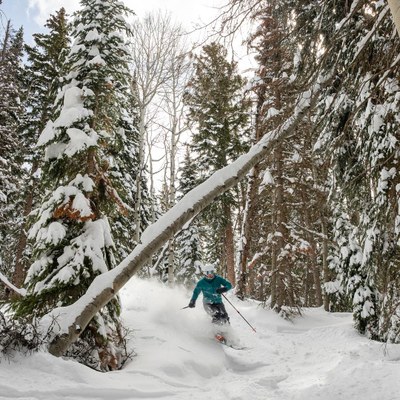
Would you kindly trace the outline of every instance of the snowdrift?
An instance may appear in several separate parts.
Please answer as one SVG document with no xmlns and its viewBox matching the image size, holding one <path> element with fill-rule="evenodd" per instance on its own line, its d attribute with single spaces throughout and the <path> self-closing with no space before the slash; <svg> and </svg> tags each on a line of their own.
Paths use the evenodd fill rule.
<svg viewBox="0 0 400 400">
<path fill-rule="evenodd" d="M 38 353 L 28 357 L 17 356 L 11 361 L 0 361 L 0 399 L 41 400 L 80 400 L 87 399 L 100 400 L 121 399 L 268 400 L 398 400 L 400 396 L 400 346 L 372 342 L 358 335 L 352 327 L 351 314 L 327 314 L 321 309 L 306 309 L 304 315 L 293 322 L 284 321 L 271 311 L 262 309 L 257 303 L 248 301 L 242 302 L 230 295 L 229 299 L 258 330 L 255 334 L 230 306 L 226 305 L 231 318 L 232 338 L 246 349 L 235 350 L 217 343 L 213 338 L 213 328 L 199 301 L 195 309 L 181 309 L 188 304 L 190 293 L 181 288 L 168 288 L 155 281 L 146 281 L 135 278 L 121 291 L 124 321 L 132 331 L 131 345 L 136 355 L 121 372 L 100 373 L 72 361 L 55 358 L 46 353 Z"/>
</svg>

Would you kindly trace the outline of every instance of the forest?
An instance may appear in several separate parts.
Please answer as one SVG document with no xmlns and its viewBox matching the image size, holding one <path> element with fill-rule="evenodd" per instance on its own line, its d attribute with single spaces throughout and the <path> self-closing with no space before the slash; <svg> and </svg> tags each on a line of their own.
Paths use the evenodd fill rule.
<svg viewBox="0 0 400 400">
<path fill-rule="evenodd" d="M 23 352 L 45 347 L 52 355 L 68 357 L 102 371 L 121 369 L 129 355 L 127 349 L 128 333 L 120 319 L 121 305 L 118 292 L 134 275 L 156 279 L 168 286 L 182 285 L 190 289 L 200 279 L 202 265 L 213 264 L 220 275 L 230 281 L 239 300 L 252 299 L 286 319 L 295 319 L 306 308 L 322 308 L 327 312 L 352 312 L 356 332 L 382 343 L 400 343 L 400 173 L 399 169 L 400 42 L 394 19 L 399 18 L 399 1 L 365 0 L 227 0 L 206 43 L 194 46 L 184 29 L 166 13 L 156 11 L 139 20 L 125 3 L 117 0 L 80 0 L 80 9 L 71 15 L 64 7 L 48 17 L 45 33 L 34 34 L 34 44 L 24 43 L 24 32 L 2 13 L 0 1 L 0 154 L 0 353 Z M 244 25 L 250 29 L 243 43 L 257 66 L 244 74 L 230 48 L 229 39 Z"/>
</svg>

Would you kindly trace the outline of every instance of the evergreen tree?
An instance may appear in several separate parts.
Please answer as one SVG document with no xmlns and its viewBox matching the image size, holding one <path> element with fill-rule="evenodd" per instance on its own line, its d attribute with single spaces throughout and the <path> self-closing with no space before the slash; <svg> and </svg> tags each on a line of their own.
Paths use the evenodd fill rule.
<svg viewBox="0 0 400 400">
<path fill-rule="evenodd" d="M 22 206 L 19 195 L 25 171 L 22 165 L 23 148 L 19 128 L 22 122 L 24 110 L 22 104 L 24 96 L 24 73 L 22 64 L 23 46 L 23 32 L 22 28 L 17 32 L 13 31 L 10 20 L 7 25 L 2 44 L 2 51 L 0 55 L 0 174 L 0 270 L 11 278 L 12 270 L 15 260 L 15 254 L 19 228 L 22 222 Z"/>
<path fill-rule="evenodd" d="M 200 273 L 200 267 L 202 264 L 202 257 L 200 237 L 200 229 L 196 217 L 179 233 L 176 239 L 177 245 L 177 252 L 178 264 L 176 270 L 177 281 L 187 286 L 193 286 L 197 279 L 195 275 Z M 181 173 L 179 183 L 179 191 L 182 195 L 182 197 L 195 187 L 196 177 L 196 171 L 197 167 L 191 158 L 189 148 L 187 148 L 184 160 L 181 169 Z"/>
<path fill-rule="evenodd" d="M 127 208 L 116 189 L 124 186 L 120 176 L 113 171 L 118 170 L 115 154 L 123 141 L 123 135 L 132 133 L 135 129 L 123 125 L 132 121 L 127 118 L 130 101 L 130 86 L 128 66 L 128 55 L 123 36 L 129 29 L 124 17 L 131 14 L 130 10 L 117 0 L 81 0 L 82 9 L 77 12 L 73 25 L 72 35 L 74 42 L 67 58 L 68 69 L 62 80 L 64 85 L 57 99 L 57 111 L 53 120 L 49 122 L 39 138 L 38 145 L 45 147 L 45 162 L 43 168 L 43 184 L 46 189 L 41 206 L 36 212 L 37 220 L 30 231 L 30 236 L 35 242 L 33 252 L 35 260 L 28 272 L 27 281 L 28 295 L 16 304 L 17 315 L 40 317 L 56 307 L 73 303 L 86 292 L 87 288 L 96 276 L 114 267 L 114 244 L 109 224 L 116 212 L 124 212 Z M 119 313 L 120 307 L 118 298 L 114 298 L 96 316 L 81 335 L 80 339 L 68 354 L 87 364 L 103 370 L 119 368 L 124 358 L 124 350 Z"/>
<path fill-rule="evenodd" d="M 397 115 L 400 87 L 398 77 L 399 67 L 396 60 L 400 43 L 397 36 L 393 35 L 394 27 L 387 5 L 379 2 L 361 2 L 358 7 L 353 8 L 348 5 L 325 1 L 324 6 L 335 11 L 323 14 L 323 39 L 334 55 L 336 65 L 332 84 L 324 94 L 324 99 L 320 103 L 321 113 L 324 117 L 320 123 L 320 136 L 316 146 L 329 159 L 333 175 L 332 190 L 336 195 L 332 197 L 332 209 L 343 210 L 351 224 L 352 241 L 359 247 L 357 260 L 353 257 L 350 264 L 345 257 L 337 257 L 341 261 L 335 267 L 341 286 L 341 291 L 352 297 L 355 323 L 359 331 L 381 340 L 393 340 L 399 334 L 398 299 L 395 294 L 399 289 L 398 214 L 398 187 L 399 152 L 395 144 L 398 140 L 399 122 Z M 335 225 L 335 235 L 340 244 L 349 241 L 349 234 Z M 354 246 L 348 245 L 347 253 L 351 254 Z M 340 25 L 340 35 L 333 30 Z M 391 310 L 384 309 L 392 304 Z"/>
<path fill-rule="evenodd" d="M 49 29 L 49 33 L 33 35 L 35 46 L 24 46 L 27 54 L 26 79 L 26 84 L 28 88 L 28 95 L 25 102 L 26 115 L 21 129 L 25 152 L 24 157 L 24 165 L 30 170 L 20 195 L 24 203 L 24 219 L 30 214 L 39 194 L 37 178 L 40 165 L 38 152 L 35 145 L 48 120 L 52 117 L 53 106 L 57 94 L 61 87 L 59 80 L 62 70 L 65 66 L 66 51 L 69 45 L 68 32 L 65 10 L 63 8 L 54 15 L 50 16 L 45 26 Z M 16 261 L 13 282 L 17 287 L 21 287 L 25 279 L 27 263 L 29 258 L 30 249 L 26 248 L 27 244 L 27 221 L 25 220 L 21 227 L 16 254 Z"/>
<path fill-rule="evenodd" d="M 320 267 L 317 256 L 319 244 L 312 232 L 317 232 L 319 228 L 316 221 L 320 220 L 315 204 L 315 176 L 311 151 L 312 147 L 311 124 L 303 122 L 293 135 L 283 141 L 277 142 L 271 155 L 257 165 L 249 176 L 249 186 L 243 231 L 244 238 L 241 247 L 240 260 L 241 274 L 239 293 L 242 297 L 246 293 L 268 302 L 272 308 L 279 312 L 283 311 L 283 307 L 291 307 L 292 312 L 304 305 L 322 305 L 320 277 Z M 263 5 L 253 16 L 258 24 L 258 28 L 249 41 L 257 53 L 256 59 L 260 65 L 253 83 L 253 88 L 257 96 L 255 141 L 259 141 L 264 135 L 278 128 L 293 113 L 295 102 L 305 80 L 302 71 L 307 70 L 304 65 L 313 66 L 313 49 L 315 45 L 304 30 L 309 23 L 312 16 L 303 2 L 298 6 L 291 0 L 277 2 L 273 1 Z"/>
<path fill-rule="evenodd" d="M 195 75 L 189 83 L 185 99 L 189 109 L 189 117 L 196 127 L 192 140 L 192 151 L 196 156 L 195 161 L 198 171 L 198 181 L 204 180 L 217 170 L 224 167 L 244 151 L 247 145 L 246 132 L 245 128 L 248 122 L 248 102 L 244 100 L 243 95 L 244 80 L 237 72 L 237 63 L 226 61 L 227 51 L 220 45 L 213 43 L 203 47 L 203 53 L 195 58 Z M 222 270 L 227 272 L 228 279 L 234 283 L 235 279 L 234 264 L 234 246 L 232 209 L 235 205 L 233 191 L 224 195 L 204 212 L 204 220 L 210 227 L 208 235 L 207 261 L 221 263 Z"/>
<path fill-rule="evenodd" d="M 289 215 L 284 226 L 291 229 L 290 238 L 306 239 L 315 262 L 315 250 L 320 246 L 325 282 L 333 271 L 337 277 L 324 285 L 327 293 L 325 304 L 327 309 L 346 308 L 351 297 L 357 330 L 380 340 L 397 340 L 399 329 L 397 289 L 399 285 L 398 250 L 398 150 L 396 145 L 399 120 L 395 115 L 398 108 L 399 96 L 398 67 L 397 58 L 399 43 L 387 5 L 378 1 L 339 2 L 331 0 L 265 2 L 261 0 L 250 0 L 243 3 L 254 5 L 262 22 L 267 22 L 271 15 L 278 23 L 278 29 L 269 29 L 262 44 L 278 39 L 272 48 L 278 53 L 290 48 L 298 66 L 280 80 L 275 79 L 275 88 L 288 94 L 289 89 L 284 78 L 289 78 L 300 91 L 316 83 L 321 84 L 316 106 L 309 114 L 308 123 L 301 128 L 313 131 L 309 150 L 298 154 L 313 161 L 315 171 L 302 176 L 307 181 L 312 177 L 315 183 L 322 188 L 312 195 L 313 208 L 305 207 L 307 202 L 301 201 L 305 211 L 298 210 L 291 196 L 281 198 Z M 269 59 L 265 56 L 260 68 L 263 80 L 276 77 L 291 62 L 288 58 L 274 74 L 264 67 Z M 321 219 L 321 232 L 325 237 L 319 245 L 306 231 L 314 233 L 318 215 Z M 327 197 L 325 188 L 329 188 L 329 203 L 321 213 L 315 211 Z M 327 257 L 329 227 L 333 230 L 334 245 L 330 247 L 330 258 Z M 291 228 L 292 222 L 305 227 L 301 236 Z M 278 156 L 284 169 L 290 165 L 290 160 Z M 293 110 L 293 98 L 284 102 Z M 294 181 L 292 177 L 283 187 L 290 187 Z M 296 267 L 302 263 L 301 257 L 296 257 Z M 264 99 L 268 102 L 269 91 L 264 91 Z M 279 57 L 269 57 L 270 62 L 279 61 Z M 279 26 L 286 31 L 279 38 Z M 318 272 L 313 285 L 317 289 Z M 297 141 L 291 141 L 290 146 L 296 146 Z M 239 5 L 238 1 L 232 0 L 231 4 Z M 283 146 L 278 143 L 275 152 Z M 331 271 L 326 267 L 329 259 Z M 283 144 L 284 152 L 289 148 Z M 314 152 L 310 157 L 310 147 Z"/>
</svg>

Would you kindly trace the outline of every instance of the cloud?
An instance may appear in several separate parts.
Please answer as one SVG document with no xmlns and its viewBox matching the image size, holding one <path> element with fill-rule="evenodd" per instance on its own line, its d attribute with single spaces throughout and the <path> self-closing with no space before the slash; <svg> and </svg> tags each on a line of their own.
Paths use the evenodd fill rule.
<svg viewBox="0 0 400 400">
<path fill-rule="evenodd" d="M 125 4 L 133 10 L 140 17 L 151 10 L 164 9 L 171 11 L 178 21 L 184 22 L 196 20 L 198 22 L 200 19 L 205 20 L 210 20 L 217 12 L 217 7 L 225 3 L 225 0 L 204 0 L 198 2 L 187 0 L 148 0 L 144 1 L 130 0 L 123 0 Z M 43 26 L 51 14 L 58 10 L 64 6 L 69 16 L 75 11 L 79 9 L 80 4 L 80 0 L 68 0 L 68 3 L 64 0 L 28 0 L 28 9 L 37 24 Z"/>
<path fill-rule="evenodd" d="M 69 15 L 71 14 L 79 8 L 79 0 L 69 0 L 67 6 L 65 6 L 65 0 L 28 0 L 28 8 L 35 21 L 38 25 L 43 26 L 51 14 L 53 14 L 62 7 L 64 7 Z"/>
</svg>

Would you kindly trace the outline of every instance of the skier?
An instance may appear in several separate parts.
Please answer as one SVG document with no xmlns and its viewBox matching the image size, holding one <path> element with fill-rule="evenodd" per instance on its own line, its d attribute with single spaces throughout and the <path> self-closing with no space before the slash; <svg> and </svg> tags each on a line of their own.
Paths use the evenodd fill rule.
<svg viewBox="0 0 400 400">
<path fill-rule="evenodd" d="M 205 310 L 212 318 L 212 323 L 219 325 L 229 324 L 229 317 L 221 298 L 221 294 L 228 291 L 232 288 L 232 284 L 220 276 L 215 274 L 215 270 L 214 266 L 208 264 L 202 267 L 202 271 L 205 276 L 199 281 L 194 289 L 192 297 L 189 303 L 188 307 L 193 308 L 201 291 L 203 294 L 203 305 Z M 223 342 L 225 339 L 221 333 L 216 333 L 216 339 Z"/>
</svg>

